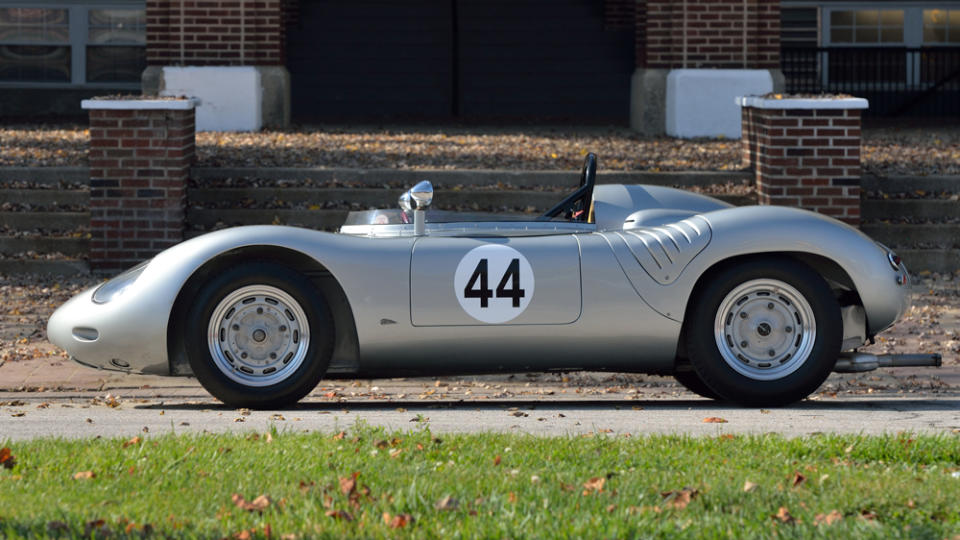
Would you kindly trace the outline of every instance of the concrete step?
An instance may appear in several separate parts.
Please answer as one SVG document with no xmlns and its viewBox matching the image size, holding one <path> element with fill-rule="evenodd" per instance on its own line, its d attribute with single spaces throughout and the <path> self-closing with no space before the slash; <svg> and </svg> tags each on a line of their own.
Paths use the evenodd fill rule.
<svg viewBox="0 0 960 540">
<path fill-rule="evenodd" d="M 68 256 L 80 256 L 88 254 L 90 240 L 86 238 L 52 237 L 37 236 L 16 237 L 0 236 L 0 253 L 7 254 L 25 253 L 31 251 L 39 253 L 61 253 Z"/>
<path fill-rule="evenodd" d="M 930 193 L 938 193 L 942 192 L 955 193 L 960 192 L 960 176 L 902 176 L 881 178 L 871 175 L 864 175 L 861 179 L 861 189 L 865 191 L 881 191 L 887 193 L 915 193 L 918 189 Z"/>
<path fill-rule="evenodd" d="M 307 205 L 335 201 L 360 204 L 366 207 L 391 208 L 396 206 L 398 197 L 405 190 L 393 188 L 287 188 L 266 187 L 262 188 L 246 188 L 192 189 L 188 191 L 188 204 L 211 205 L 225 203 L 233 205 L 247 200 L 259 204 L 281 201 L 285 203 Z M 563 199 L 566 193 L 525 190 L 463 190 L 437 189 L 434 196 L 434 207 L 468 206 L 475 204 L 485 207 L 535 208 L 545 210 Z M 734 195 L 720 195 L 716 197 L 736 205 L 754 204 L 756 200 L 752 196 Z"/>
<path fill-rule="evenodd" d="M 76 206 L 88 206 L 90 199 L 89 191 L 83 190 L 49 189 L 0 189 L 0 193 L 3 199 L 7 201 L 35 206 L 65 205 Z"/>
<path fill-rule="evenodd" d="M 313 211 L 281 209 L 268 210 L 252 209 L 218 209 L 214 210 L 200 209 L 187 209 L 186 218 L 188 224 L 198 226 L 202 229 L 207 229 L 221 222 L 229 226 L 264 224 L 278 224 L 298 226 L 316 229 L 332 230 L 342 225 L 349 210 L 319 210 Z"/>
<path fill-rule="evenodd" d="M 884 200 L 868 199 L 861 202 L 861 218 L 866 221 L 874 220 L 895 219 L 902 217 L 920 217 L 937 220 L 960 218 L 960 202 L 956 201 L 942 200 L 918 199 Z"/>
<path fill-rule="evenodd" d="M 63 182 L 89 184 L 89 169 L 85 167 L 0 167 L 0 182 L 28 182 L 36 184 L 57 185 Z"/>
<path fill-rule="evenodd" d="M 922 271 L 926 271 L 942 273 L 954 273 L 960 269 L 960 251 L 953 249 L 949 250 L 943 249 L 898 249 L 896 254 L 900 255 L 905 265 L 909 271 L 914 273 Z"/>
<path fill-rule="evenodd" d="M 922 225 L 870 223 L 861 225 L 861 230 L 876 240 L 892 248 L 910 248 L 919 244 L 937 245 L 946 248 L 960 248 L 960 224 L 936 224 Z"/>
<path fill-rule="evenodd" d="M 51 260 L 33 259 L 0 259 L 0 275 L 27 274 L 77 275 L 80 274 L 89 274 L 90 270 L 87 261 L 71 259 L 55 259 Z"/>
<path fill-rule="evenodd" d="M 71 230 L 89 226 L 90 216 L 89 212 L 0 212 L 0 225 L 16 230 L 42 229 L 47 230 Z"/>
<path fill-rule="evenodd" d="M 247 167 L 193 167 L 191 171 L 192 178 L 202 185 L 203 180 L 230 178 L 253 178 L 273 180 L 312 180 L 318 182 L 340 181 L 379 186 L 390 183 L 399 183 L 406 186 L 412 186 L 422 180 L 430 180 L 435 186 L 481 186 L 494 185 L 503 182 L 518 186 L 576 187 L 580 171 L 511 171 L 489 170 L 443 170 L 296 168 L 272 167 L 267 168 Z M 737 183 L 755 178 L 751 171 L 631 172 L 597 172 L 597 182 L 601 184 L 644 184 L 674 186 L 701 186 L 731 182 Z"/>
</svg>

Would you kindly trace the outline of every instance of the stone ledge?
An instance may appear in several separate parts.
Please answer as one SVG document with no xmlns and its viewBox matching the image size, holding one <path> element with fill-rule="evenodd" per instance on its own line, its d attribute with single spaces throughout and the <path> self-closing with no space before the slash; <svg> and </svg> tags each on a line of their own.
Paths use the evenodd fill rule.
<svg viewBox="0 0 960 540">
<path fill-rule="evenodd" d="M 735 103 L 742 107 L 751 107 L 759 109 L 812 109 L 816 110 L 823 109 L 868 109 L 868 100 L 863 98 L 795 98 L 771 99 L 758 96 L 740 96 L 735 98 Z"/>
</svg>

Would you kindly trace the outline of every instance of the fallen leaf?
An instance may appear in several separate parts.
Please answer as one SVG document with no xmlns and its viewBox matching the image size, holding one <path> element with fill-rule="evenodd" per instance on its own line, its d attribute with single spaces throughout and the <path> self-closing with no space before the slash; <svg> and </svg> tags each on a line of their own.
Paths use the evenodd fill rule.
<svg viewBox="0 0 960 540">
<path fill-rule="evenodd" d="M 141 443 L 142 439 L 138 436 L 136 436 L 126 441 L 122 444 L 123 449 L 133 445 L 137 445 Z"/>
<path fill-rule="evenodd" d="M 759 487 L 758 484 L 754 483 L 750 481 L 745 481 L 743 488 L 744 493 L 745 492 L 751 492 L 755 490 Z"/>
<path fill-rule="evenodd" d="M 435 503 L 434 507 L 435 509 L 444 511 L 447 510 L 455 510 L 458 506 L 458 500 L 450 495 L 444 497 Z"/>
<path fill-rule="evenodd" d="M 414 520 L 412 516 L 404 513 L 393 516 L 385 511 L 382 516 L 384 522 L 388 527 L 393 529 L 404 528 Z"/>
<path fill-rule="evenodd" d="M 4 468 L 8 469 L 12 469 L 16 464 L 16 459 L 8 447 L 3 447 L 0 451 L 0 464 Z"/>
<path fill-rule="evenodd" d="M 346 432 L 345 431 L 341 431 L 333 436 L 333 440 L 342 440 L 346 436 Z"/>
<path fill-rule="evenodd" d="M 356 480 L 360 472 L 354 472 L 351 477 L 344 477 L 339 479 L 339 484 L 341 492 L 344 495 L 349 496 L 353 494 L 356 488 Z"/>
<path fill-rule="evenodd" d="M 88 479 L 96 478 L 96 474 L 92 471 L 87 471 L 78 472 L 73 475 L 74 480 Z"/>
<path fill-rule="evenodd" d="M 792 478 L 792 487 L 798 487 L 806 481 L 806 476 L 798 472 L 795 472 Z"/>
<path fill-rule="evenodd" d="M 777 514 L 770 517 L 773 519 L 781 522 L 782 523 L 795 523 L 796 521 L 790 513 L 786 507 L 781 506 L 778 510 Z"/>
<path fill-rule="evenodd" d="M 349 521 L 353 521 L 353 516 L 349 512 L 342 510 L 329 510 L 325 512 L 325 516 L 340 520 Z"/>
<path fill-rule="evenodd" d="M 823 514 L 816 514 L 814 518 L 814 525 L 818 525 L 822 524 L 831 525 L 838 521 L 843 520 L 843 514 L 837 510 L 834 510 L 825 515 Z"/>
<path fill-rule="evenodd" d="M 252 501 L 248 502 L 239 493 L 234 493 L 230 498 L 237 507 L 243 510 L 252 512 L 255 511 L 262 512 L 270 506 L 271 502 L 270 498 L 264 494 L 257 497 Z"/>
<path fill-rule="evenodd" d="M 681 510 L 686 508 L 691 501 L 699 495 L 699 491 L 692 488 L 686 487 L 680 490 L 663 492 L 660 494 L 665 500 L 664 502 L 669 506 L 675 509 Z"/>
<path fill-rule="evenodd" d="M 101 519 L 85 522 L 84 532 L 84 536 L 89 537 L 92 535 L 107 537 L 111 536 L 111 531 L 106 525 L 105 520 Z"/>
<path fill-rule="evenodd" d="M 589 495 L 593 492 L 599 493 L 603 491 L 603 488 L 606 481 L 606 477 L 595 477 L 591 478 L 583 484 L 584 489 L 582 495 Z"/>
<path fill-rule="evenodd" d="M 728 423 L 728 421 L 722 418 L 718 417 L 708 417 L 703 419 L 703 423 Z"/>
</svg>

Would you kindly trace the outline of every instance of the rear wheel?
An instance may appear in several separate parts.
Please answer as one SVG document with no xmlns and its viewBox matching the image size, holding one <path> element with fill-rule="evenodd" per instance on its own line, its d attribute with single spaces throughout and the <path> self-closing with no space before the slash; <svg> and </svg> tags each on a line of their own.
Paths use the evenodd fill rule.
<svg viewBox="0 0 960 540">
<path fill-rule="evenodd" d="M 723 400 L 719 395 L 705 384 L 694 371 L 678 371 L 673 374 L 674 379 L 688 390 L 704 398 L 715 400 Z"/>
<path fill-rule="evenodd" d="M 687 347 L 692 365 L 699 379 L 719 396 L 742 404 L 774 406 L 789 404 L 804 398 L 819 387 L 833 369 L 840 350 L 842 327 L 839 305 L 823 278 L 804 264 L 788 259 L 756 258 L 741 264 L 727 266 L 711 276 L 694 299 L 687 330 Z"/>
<path fill-rule="evenodd" d="M 286 267 L 271 263 L 246 263 L 228 270 L 205 285 L 187 314 L 185 339 L 187 354 L 193 372 L 207 391 L 226 404 L 234 407 L 273 408 L 291 405 L 306 395 L 316 386 L 329 364 L 333 342 L 333 327 L 328 308 L 322 296 L 305 277 Z"/>
</svg>

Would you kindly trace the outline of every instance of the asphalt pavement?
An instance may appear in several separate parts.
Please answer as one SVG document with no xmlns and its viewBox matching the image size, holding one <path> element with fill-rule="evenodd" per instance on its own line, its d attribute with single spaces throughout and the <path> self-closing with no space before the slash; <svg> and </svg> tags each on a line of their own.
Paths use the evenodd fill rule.
<svg viewBox="0 0 960 540">
<path fill-rule="evenodd" d="M 273 411 L 252 411 L 225 407 L 204 391 L 194 379 L 130 375 L 87 368 L 57 357 L 0 364 L 0 441 L 44 437 L 130 437 L 140 434 L 265 431 L 269 430 L 338 432 L 360 422 L 393 430 L 428 428 L 435 432 L 503 432 L 542 435 L 610 435 L 674 434 L 699 435 L 770 433 L 797 436 L 826 433 L 960 433 L 960 368 L 954 365 L 938 369 L 899 368 L 854 375 L 835 374 L 810 398 L 789 407 L 769 409 L 747 408 L 702 399 L 678 386 L 671 378 L 603 373 L 525 374 L 476 377 L 326 380 L 296 407 Z"/>
</svg>

